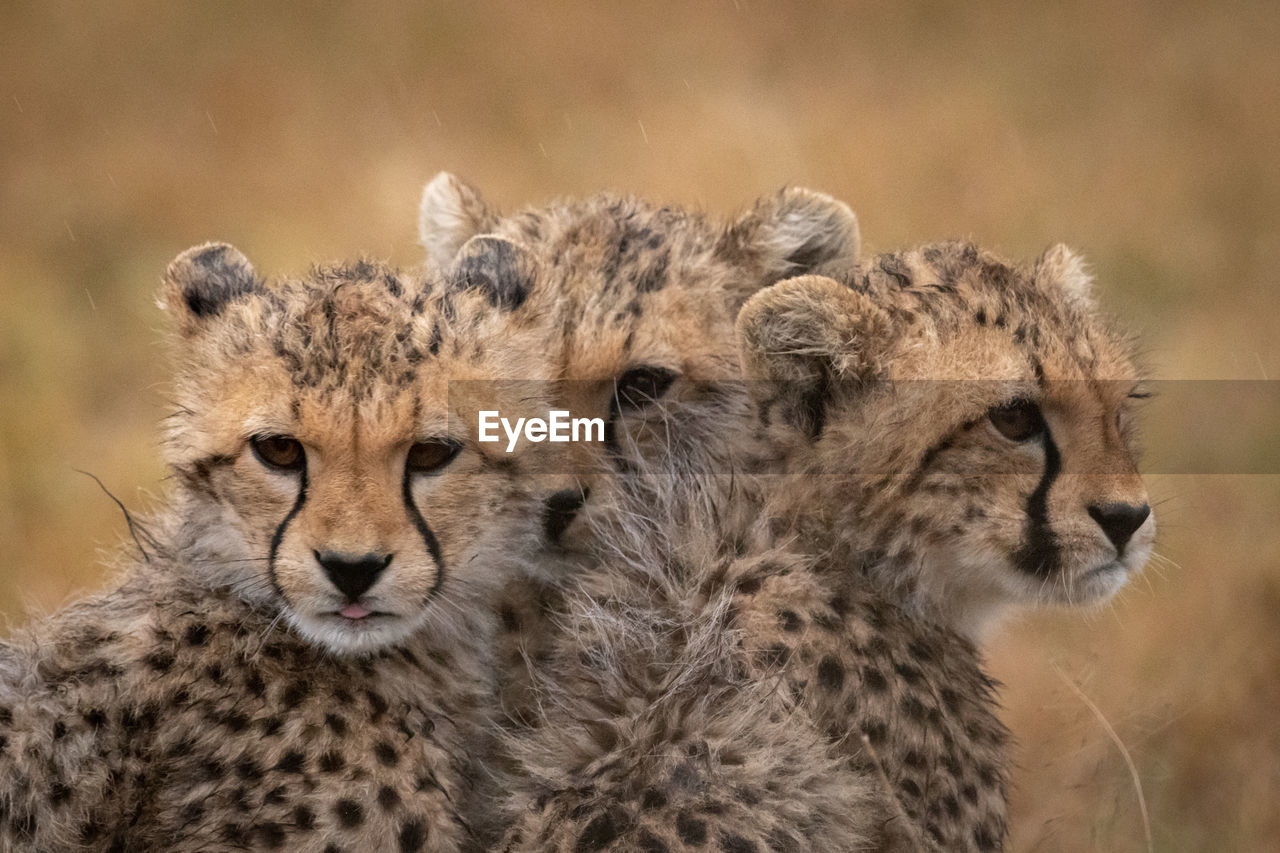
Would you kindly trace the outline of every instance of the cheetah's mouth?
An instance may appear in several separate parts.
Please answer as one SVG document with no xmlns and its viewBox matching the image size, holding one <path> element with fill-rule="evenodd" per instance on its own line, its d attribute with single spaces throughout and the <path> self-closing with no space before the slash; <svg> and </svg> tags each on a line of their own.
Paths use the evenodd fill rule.
<svg viewBox="0 0 1280 853">
<path fill-rule="evenodd" d="M 389 619 L 396 619 L 395 615 L 387 612 L 379 611 L 372 611 L 359 604 L 349 604 L 337 611 L 323 614 L 325 618 L 338 621 L 346 628 L 356 628 L 363 627 L 375 622 L 383 622 Z"/>
</svg>

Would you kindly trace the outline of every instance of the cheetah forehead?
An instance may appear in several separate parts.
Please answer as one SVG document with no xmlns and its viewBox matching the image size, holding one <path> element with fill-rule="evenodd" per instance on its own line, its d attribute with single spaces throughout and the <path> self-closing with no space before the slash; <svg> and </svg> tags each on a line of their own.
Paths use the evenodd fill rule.
<svg viewBox="0 0 1280 853">
<path fill-rule="evenodd" d="M 282 368 L 295 389 L 316 391 L 322 395 L 342 391 L 358 399 L 369 395 L 375 387 L 403 388 L 412 383 L 421 365 L 437 356 L 448 327 L 458 321 L 460 307 L 448 301 L 433 279 L 404 274 L 386 265 L 363 260 L 352 263 L 317 266 L 303 277 L 278 279 L 247 299 L 242 299 L 215 318 L 202 337 L 188 343 L 187 363 L 181 373 L 195 375 L 234 365 Z"/>
<path fill-rule="evenodd" d="M 932 348 L 945 354 L 954 373 L 996 378 L 1010 359 L 1056 378 L 1132 379 L 1136 373 L 1128 340 L 1117 332 L 1081 291 L 1079 261 L 1072 258 L 1072 276 L 1061 281 L 1047 280 L 1037 270 L 1011 263 L 968 243 L 943 243 L 909 251 L 878 256 L 854 276 L 849 285 L 875 296 L 901 321 L 933 329 L 946 346 Z"/>
</svg>

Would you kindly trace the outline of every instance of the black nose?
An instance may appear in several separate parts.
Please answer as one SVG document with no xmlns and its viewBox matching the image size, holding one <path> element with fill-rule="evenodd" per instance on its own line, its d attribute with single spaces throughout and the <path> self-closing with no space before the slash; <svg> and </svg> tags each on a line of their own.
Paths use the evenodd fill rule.
<svg viewBox="0 0 1280 853">
<path fill-rule="evenodd" d="M 314 553 L 316 558 L 333 584 L 350 599 L 354 600 L 374 585 L 380 575 L 391 561 L 392 556 L 373 553 L 358 555 L 328 551 Z"/>
<path fill-rule="evenodd" d="M 563 490 L 550 495 L 544 502 L 543 526 L 546 537 L 553 543 L 558 542 L 560 537 L 572 522 L 590 495 L 590 488 L 583 487 Z"/>
<path fill-rule="evenodd" d="M 1122 553 L 1131 536 L 1139 529 L 1150 515 L 1150 507 L 1146 503 L 1139 505 L 1123 503 L 1107 503 L 1099 505 L 1093 505 L 1088 508 L 1089 515 L 1094 519 L 1118 551 Z"/>
</svg>

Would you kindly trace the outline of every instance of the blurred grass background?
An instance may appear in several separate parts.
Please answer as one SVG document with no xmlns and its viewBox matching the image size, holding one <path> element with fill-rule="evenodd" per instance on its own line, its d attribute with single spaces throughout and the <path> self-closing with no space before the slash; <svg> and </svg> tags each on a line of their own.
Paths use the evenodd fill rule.
<svg viewBox="0 0 1280 853">
<path fill-rule="evenodd" d="M 1269 379 L 1280 375 L 1280 303 L 1274 271 L 1280 247 L 1280 8 L 1271 2 L 1168 2 L 785 4 L 732 0 L 697 4 L 509 3 L 83 3 L 8 1 L 0 7 L 0 615 L 15 623 L 104 582 L 97 550 L 124 536 L 119 511 L 78 468 L 92 471 L 134 509 L 164 491 L 155 438 L 165 375 L 152 292 L 166 263 L 185 247 L 211 238 L 234 242 L 267 274 L 364 251 L 415 265 L 414 220 L 419 187 L 439 168 L 465 175 L 505 208 L 610 187 L 726 213 L 788 182 L 811 186 L 847 199 L 859 213 L 870 251 L 960 236 L 1026 259 L 1061 239 L 1093 261 L 1103 300 L 1142 340 L 1157 377 Z M 993 638 L 990 655 L 1019 744 L 1012 802 L 1014 850 L 1132 850 L 1146 845 L 1137 787 L 1101 716 L 1133 759 L 1157 850 L 1280 850 L 1280 477 L 1165 475 L 1151 478 L 1161 526 L 1160 559 L 1105 611 L 1029 617 Z M 1227 444 L 1239 458 L 1275 458 L 1276 421 L 1236 416 L 1229 404 L 1198 417 L 1151 409 L 1151 441 L 1162 448 Z"/>
</svg>

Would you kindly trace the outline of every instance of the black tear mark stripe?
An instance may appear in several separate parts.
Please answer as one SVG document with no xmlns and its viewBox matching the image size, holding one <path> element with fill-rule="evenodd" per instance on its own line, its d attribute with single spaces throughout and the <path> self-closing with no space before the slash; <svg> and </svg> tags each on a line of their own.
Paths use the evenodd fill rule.
<svg viewBox="0 0 1280 853">
<path fill-rule="evenodd" d="M 428 592 L 426 600 L 429 601 L 434 598 L 440 588 L 445 576 L 445 565 L 442 558 L 438 541 L 436 537 L 414 502 L 412 494 L 412 475 L 406 466 L 402 482 L 402 497 L 409 515 L 437 566 L 437 575 L 432 587 Z"/>
<path fill-rule="evenodd" d="M 267 564 L 269 579 L 273 589 L 283 602 L 288 603 L 288 599 L 278 581 L 275 568 L 277 554 L 289 525 L 301 510 L 306 502 L 308 485 L 308 475 L 305 463 L 300 473 L 300 485 L 298 497 L 292 507 L 278 526 L 274 533 L 270 544 Z"/>
<path fill-rule="evenodd" d="M 1058 570 L 1060 557 L 1057 542 L 1048 520 L 1048 495 L 1061 470 L 1061 455 L 1046 424 L 1042 434 L 1042 443 L 1045 459 L 1045 470 L 1036 488 L 1027 498 L 1026 507 L 1027 520 L 1025 541 L 1015 556 L 1015 562 L 1024 572 L 1046 579 Z"/>
</svg>

